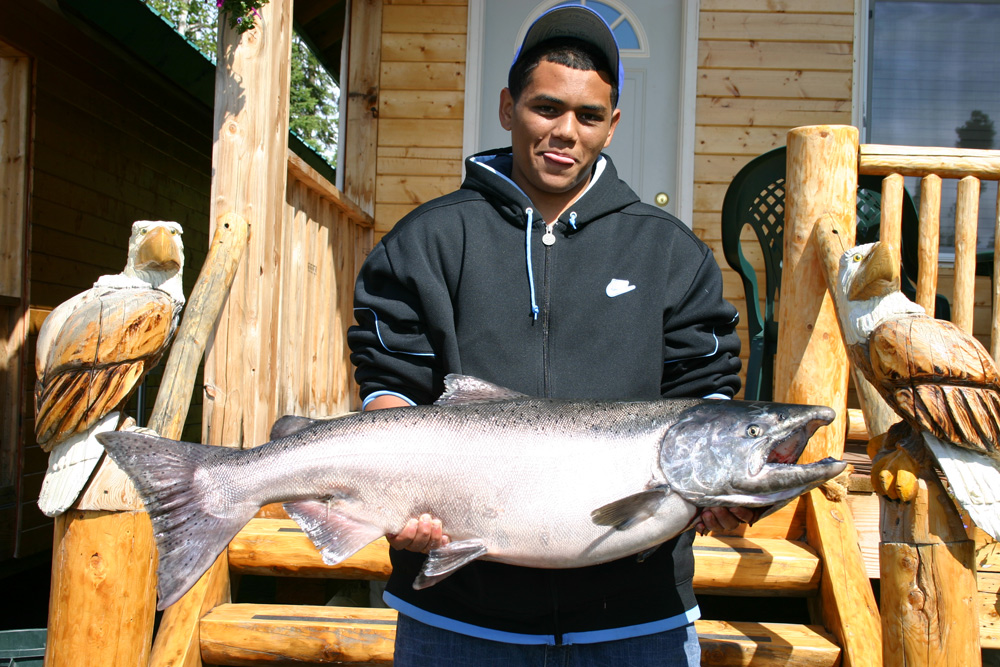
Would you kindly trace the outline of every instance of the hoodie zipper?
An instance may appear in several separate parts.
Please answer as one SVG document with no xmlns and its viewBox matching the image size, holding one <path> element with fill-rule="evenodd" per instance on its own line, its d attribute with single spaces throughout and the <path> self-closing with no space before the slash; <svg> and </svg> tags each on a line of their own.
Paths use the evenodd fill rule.
<svg viewBox="0 0 1000 667">
<path fill-rule="evenodd" d="M 550 314 L 551 310 L 550 287 L 551 283 L 552 247 L 556 240 L 553 229 L 555 223 L 546 223 L 546 230 L 542 240 L 545 247 L 544 255 L 542 307 L 542 328 L 543 382 L 543 396 L 550 397 Z"/>
</svg>

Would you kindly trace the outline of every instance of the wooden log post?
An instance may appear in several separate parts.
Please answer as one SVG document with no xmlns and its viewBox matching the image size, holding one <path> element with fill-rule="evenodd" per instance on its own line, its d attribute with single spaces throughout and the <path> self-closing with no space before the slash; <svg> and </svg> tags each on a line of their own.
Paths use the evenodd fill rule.
<svg viewBox="0 0 1000 667">
<path fill-rule="evenodd" d="M 346 117 L 343 129 L 345 150 L 340 162 L 344 170 L 344 190 L 349 199 L 370 215 L 375 215 L 376 158 L 378 133 L 379 85 L 381 54 L 382 0 L 352 0 L 350 10 L 349 68 L 347 87 Z"/>
<path fill-rule="evenodd" d="M 881 580 L 881 663 L 887 666 L 973 665 L 979 663 L 977 596 L 974 565 L 975 543 L 967 538 L 960 516 L 932 470 L 926 467 L 920 474 L 918 496 L 910 503 L 890 500 L 880 496 L 881 512 L 880 576 Z M 846 211 L 855 200 L 855 196 L 838 183 L 813 190 L 819 197 L 821 189 L 836 195 L 838 200 L 829 202 L 829 215 L 819 211 L 814 233 L 830 291 L 836 288 L 837 260 L 848 246 L 844 240 L 853 236 L 844 226 Z M 870 435 L 875 436 L 885 433 L 899 418 L 864 378 L 856 374 L 855 383 Z M 881 236 L 898 251 L 900 244 L 900 229 L 891 221 Z M 900 177 L 887 178 L 890 193 L 899 186 Z M 806 133 L 818 128 L 798 128 Z M 823 161 L 823 153 L 817 153 L 816 158 Z M 853 135 L 853 127 L 843 131 Z"/>
<path fill-rule="evenodd" d="M 145 665 L 149 655 L 155 608 L 155 561 L 152 528 L 147 515 L 140 511 L 119 512 L 71 509 L 56 518 L 55 522 L 45 666 L 54 667 L 74 667 L 80 665 Z"/>
<path fill-rule="evenodd" d="M 842 457 L 845 436 L 848 369 L 846 354 L 826 276 L 835 272 L 839 256 L 822 256 L 813 240 L 818 220 L 830 219 L 847 243 L 854 244 L 858 136 L 856 128 L 837 126 L 811 126 L 789 131 L 783 271 L 779 312 L 779 349 L 775 369 L 775 401 L 827 405 L 837 410 L 838 420 L 814 434 L 801 460 L 814 461 L 827 456 Z M 826 628 L 837 636 L 843 650 L 844 666 L 878 665 L 881 648 L 881 634 L 878 611 L 863 562 L 853 518 L 845 503 L 829 501 L 818 489 L 808 495 L 807 534 L 809 544 L 819 552 L 824 565 L 820 589 L 820 615 Z"/>
<path fill-rule="evenodd" d="M 274 320 L 280 291 L 275 283 L 281 219 L 286 195 L 292 0 L 271 0 L 260 9 L 255 28 L 240 35 L 221 17 L 216 76 L 212 195 L 212 221 L 216 221 L 231 212 L 248 221 L 250 230 L 246 259 L 238 266 L 229 297 L 214 333 L 205 364 L 205 404 L 203 441 L 210 444 L 240 447 L 263 443 L 274 418 L 273 398 L 275 390 L 271 359 Z M 150 660 L 150 667 L 201 666 L 198 624 L 203 613 L 229 596 L 228 557 L 225 552 L 189 593 L 165 611 Z"/>
</svg>

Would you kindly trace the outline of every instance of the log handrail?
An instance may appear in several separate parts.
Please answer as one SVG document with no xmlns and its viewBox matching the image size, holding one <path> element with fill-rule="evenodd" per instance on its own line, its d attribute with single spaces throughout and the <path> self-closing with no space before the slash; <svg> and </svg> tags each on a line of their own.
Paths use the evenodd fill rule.
<svg viewBox="0 0 1000 667">
<path fill-rule="evenodd" d="M 859 173 L 884 176 L 881 239 L 900 249 L 904 175 L 921 177 L 918 289 L 918 303 L 931 310 L 936 290 L 941 181 L 945 179 L 958 179 L 955 278 L 953 321 L 970 333 L 972 329 L 980 180 L 1000 180 L 1000 151 L 859 145 L 856 128 L 841 126 L 796 127 L 789 135 L 788 198 L 809 201 L 802 215 L 795 215 L 790 205 L 785 236 L 813 249 L 816 271 L 823 271 L 829 288 L 834 289 L 838 259 L 849 239 L 853 243 L 854 191 Z M 959 515 L 934 474 L 921 475 L 918 495 L 911 504 L 882 500 L 881 589 L 882 662 L 887 665 L 973 664 L 979 661 L 979 622 L 970 600 L 976 600 L 974 544 L 964 530 Z M 816 370 L 808 353 L 812 337 L 832 334 L 815 315 L 822 310 L 803 298 L 812 284 L 802 279 L 783 282 L 783 298 L 799 306 L 782 311 L 781 323 L 805 334 L 806 341 L 787 349 L 783 365 L 807 377 Z M 855 379 L 870 433 L 881 434 L 897 418 L 864 380 Z M 847 367 L 847 358 L 842 349 L 826 361 L 831 367 Z M 993 351 L 996 356 L 997 311 L 994 304 Z M 825 305 L 830 298 L 828 293 L 811 297 Z M 844 162 L 855 164 L 853 169 L 843 167 Z M 994 267 L 994 291 L 998 278 Z"/>
</svg>

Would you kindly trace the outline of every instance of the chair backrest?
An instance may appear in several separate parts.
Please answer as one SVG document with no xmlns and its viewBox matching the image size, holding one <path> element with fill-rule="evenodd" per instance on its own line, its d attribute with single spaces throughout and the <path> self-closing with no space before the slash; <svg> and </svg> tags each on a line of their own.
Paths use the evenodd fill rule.
<svg viewBox="0 0 1000 667">
<path fill-rule="evenodd" d="M 786 148 L 780 147 L 754 158 L 738 172 L 727 189 L 722 207 L 722 241 L 724 255 L 730 267 L 740 275 L 745 293 L 750 350 L 744 393 L 746 400 L 768 400 L 772 394 L 773 360 L 777 343 L 777 325 L 774 307 L 781 280 L 784 223 Z M 750 226 L 756 234 L 763 256 L 765 282 L 764 311 L 760 311 L 760 294 L 754 265 L 746 258 L 740 239 L 745 226 Z"/>
<path fill-rule="evenodd" d="M 722 246 L 727 263 L 741 277 L 745 294 L 750 344 L 744 396 L 748 400 L 770 400 L 773 395 L 773 362 L 777 349 L 778 326 L 775 305 L 781 282 L 785 202 L 785 177 L 787 150 L 783 145 L 753 159 L 738 172 L 727 189 L 722 207 Z M 859 176 L 857 198 L 857 244 L 878 241 L 881 212 L 882 178 L 875 176 Z M 902 215 L 902 291 L 914 299 L 918 259 L 917 248 L 918 213 L 910 196 L 904 189 Z M 763 254 L 765 284 L 763 313 L 760 307 L 761 296 L 754 266 L 744 253 L 741 236 L 746 226 L 752 227 Z M 935 315 L 946 320 L 949 316 L 949 303 L 939 295 L 935 303 Z"/>
</svg>

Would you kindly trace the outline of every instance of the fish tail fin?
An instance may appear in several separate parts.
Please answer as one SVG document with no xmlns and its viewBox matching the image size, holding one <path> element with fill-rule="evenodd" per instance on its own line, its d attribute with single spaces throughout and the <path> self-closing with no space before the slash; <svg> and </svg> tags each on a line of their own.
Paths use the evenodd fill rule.
<svg viewBox="0 0 1000 667">
<path fill-rule="evenodd" d="M 133 432 L 102 433 L 98 438 L 114 461 L 130 478 L 143 501 L 151 519 L 159 557 L 157 590 L 159 598 L 157 608 L 162 610 L 179 600 L 209 568 L 238 532 L 253 516 L 259 507 L 250 503 L 220 506 L 226 481 L 218 474 L 218 464 L 239 455 L 239 450 L 170 440 L 166 438 Z"/>
</svg>

